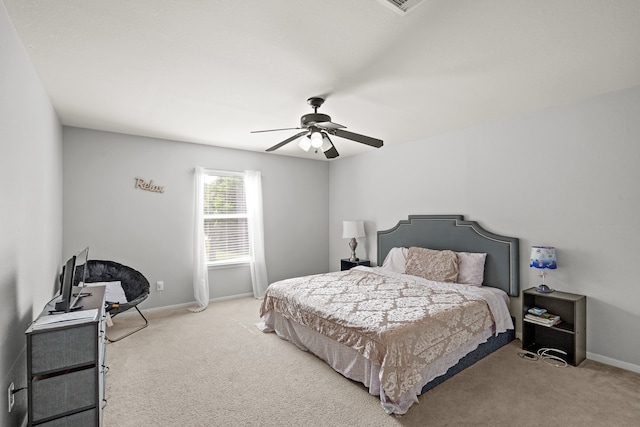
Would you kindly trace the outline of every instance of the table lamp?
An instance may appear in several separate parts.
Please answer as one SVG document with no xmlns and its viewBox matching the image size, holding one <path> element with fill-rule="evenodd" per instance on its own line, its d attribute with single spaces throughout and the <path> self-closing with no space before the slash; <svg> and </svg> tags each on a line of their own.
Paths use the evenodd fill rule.
<svg viewBox="0 0 640 427">
<path fill-rule="evenodd" d="M 536 289 L 537 292 L 542 293 L 550 293 L 555 291 L 545 284 L 546 269 L 557 269 L 557 261 L 555 248 L 547 246 L 531 246 L 530 267 L 541 269 L 540 277 L 542 277 L 542 283 Z"/>
<path fill-rule="evenodd" d="M 353 221 L 343 221 L 343 238 L 351 238 L 349 245 L 351 249 L 351 257 L 349 261 L 355 262 L 360 259 L 356 257 L 356 253 L 355 251 L 358 244 L 356 238 L 365 236 L 364 225 L 363 220 L 357 220 Z"/>
</svg>

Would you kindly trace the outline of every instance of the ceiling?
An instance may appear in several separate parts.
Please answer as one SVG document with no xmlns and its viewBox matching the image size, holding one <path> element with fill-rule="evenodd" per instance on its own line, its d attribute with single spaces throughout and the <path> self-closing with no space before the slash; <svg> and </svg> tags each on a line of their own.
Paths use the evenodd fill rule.
<svg viewBox="0 0 640 427">
<path fill-rule="evenodd" d="M 640 2 L 635 0 L 484 0 L 426 0 L 402 16 L 381 0 L 106 0 L 2 0 L 63 124 L 72 126 L 248 150 L 261 151 L 299 132 L 295 130 L 254 134 L 249 131 L 298 126 L 300 116 L 313 111 L 306 101 L 311 96 L 327 96 L 320 110 L 352 132 L 383 139 L 386 147 L 509 116 L 561 104 L 604 93 L 640 85 Z M 333 141 L 342 157 L 377 149 L 334 136 Z M 293 142 L 272 153 L 325 160 L 321 153 L 304 152 Z"/>
</svg>

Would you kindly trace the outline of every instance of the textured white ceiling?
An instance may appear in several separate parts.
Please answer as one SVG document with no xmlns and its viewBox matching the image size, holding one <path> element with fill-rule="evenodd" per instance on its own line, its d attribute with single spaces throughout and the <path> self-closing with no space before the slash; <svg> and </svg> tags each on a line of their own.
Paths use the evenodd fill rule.
<svg viewBox="0 0 640 427">
<path fill-rule="evenodd" d="M 427 0 L 403 17 L 374 0 L 59 0 L 2 0 L 6 7 L 63 124 L 89 128 L 235 148 L 261 151 L 295 134 L 295 130 L 250 135 L 251 130 L 297 127 L 300 116 L 312 111 L 305 101 L 312 96 L 327 95 L 327 100 L 320 110 L 351 131 L 382 139 L 388 146 L 507 116 L 569 102 L 594 95 L 640 85 L 640 0 Z M 342 157 L 375 149 L 334 136 L 333 140 Z M 291 143 L 274 153 L 322 159 L 322 154 L 305 153 Z"/>
</svg>

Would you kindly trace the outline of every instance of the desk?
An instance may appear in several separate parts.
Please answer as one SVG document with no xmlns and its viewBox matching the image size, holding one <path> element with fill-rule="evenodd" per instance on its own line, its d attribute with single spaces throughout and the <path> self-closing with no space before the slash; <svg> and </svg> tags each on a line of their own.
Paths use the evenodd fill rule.
<svg viewBox="0 0 640 427">
<path fill-rule="evenodd" d="M 102 413 L 106 370 L 105 361 L 106 346 L 105 333 L 105 314 L 104 285 L 90 288 L 91 295 L 81 298 L 82 311 L 94 310 L 97 314 L 92 318 L 45 324 L 38 323 L 38 319 L 51 316 L 48 311 L 54 308 L 54 302 L 50 302 L 26 331 L 27 347 L 28 415 L 28 426 L 72 425 L 91 426 L 100 426 L 102 422 Z"/>
</svg>

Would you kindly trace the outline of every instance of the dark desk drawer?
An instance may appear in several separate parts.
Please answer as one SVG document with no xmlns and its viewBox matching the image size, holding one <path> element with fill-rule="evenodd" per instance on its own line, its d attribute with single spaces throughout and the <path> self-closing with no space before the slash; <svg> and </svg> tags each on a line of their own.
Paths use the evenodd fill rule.
<svg viewBox="0 0 640 427">
<path fill-rule="evenodd" d="M 95 362 L 96 358 L 96 347 L 97 337 L 96 324 L 87 324 L 54 330 L 45 330 L 31 335 L 30 340 L 32 360 L 31 371 L 34 375 L 59 369 Z"/>
<path fill-rule="evenodd" d="M 40 420 L 50 417 L 63 414 L 70 411 L 91 407 L 96 405 L 97 388 L 97 367 L 87 369 L 39 379 L 32 382 L 33 392 L 33 417 L 34 423 Z"/>
</svg>

